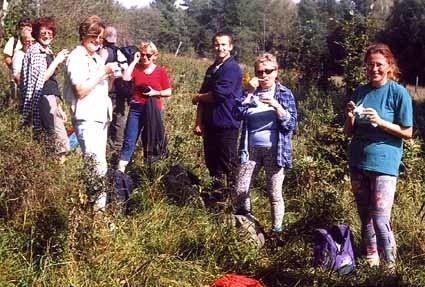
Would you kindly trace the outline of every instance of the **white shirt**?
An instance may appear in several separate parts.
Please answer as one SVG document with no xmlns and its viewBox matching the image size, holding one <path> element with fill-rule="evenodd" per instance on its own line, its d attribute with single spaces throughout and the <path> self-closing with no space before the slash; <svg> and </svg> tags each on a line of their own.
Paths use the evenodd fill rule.
<svg viewBox="0 0 425 287">
<path fill-rule="evenodd" d="M 25 54 L 25 52 L 21 50 L 18 50 L 17 52 L 16 50 L 12 58 L 12 71 L 14 76 L 15 76 L 21 73 L 23 61 Z"/>
<path fill-rule="evenodd" d="M 15 43 L 15 37 L 11 37 L 7 42 L 3 50 L 3 52 L 4 54 L 9 56 L 12 57 L 16 51 L 22 50 L 23 47 L 21 41 L 18 39 L 14 50 L 13 47 Z"/>
<path fill-rule="evenodd" d="M 74 92 L 73 86 L 83 83 L 98 75 L 99 71 L 105 67 L 102 58 L 97 54 L 89 55 L 84 47 L 79 45 L 70 53 L 67 59 L 65 69 L 65 74 L 64 97 L 66 101 L 71 108 L 71 112 L 74 120 L 79 120 L 103 122 L 109 122 L 112 118 L 112 104 L 108 94 L 108 82 L 106 77 L 102 80 L 83 98 L 77 98 Z"/>
</svg>

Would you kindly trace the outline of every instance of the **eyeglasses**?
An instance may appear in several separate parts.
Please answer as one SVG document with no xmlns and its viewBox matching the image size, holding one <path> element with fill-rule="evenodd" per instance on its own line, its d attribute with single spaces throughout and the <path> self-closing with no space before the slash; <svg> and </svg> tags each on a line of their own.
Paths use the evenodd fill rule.
<svg viewBox="0 0 425 287">
<path fill-rule="evenodd" d="M 264 70 L 256 70 L 255 73 L 256 76 L 262 76 L 264 73 L 268 75 L 275 71 L 275 69 L 266 69 Z"/>
<path fill-rule="evenodd" d="M 370 69 L 374 69 L 376 67 L 379 69 L 385 68 L 387 65 L 384 63 L 367 63 L 367 68 Z"/>
<path fill-rule="evenodd" d="M 96 38 L 96 40 L 100 41 L 104 40 L 103 34 L 87 34 L 87 38 L 88 37 Z"/>
<path fill-rule="evenodd" d="M 44 32 L 40 32 L 40 36 L 44 36 L 42 37 L 47 36 L 53 37 L 51 36 L 53 36 L 53 32 L 51 31 L 42 31 Z"/>
<path fill-rule="evenodd" d="M 145 56 L 149 59 L 154 55 L 152 54 L 146 54 L 142 53 L 140 54 L 141 58 L 145 57 Z"/>
</svg>

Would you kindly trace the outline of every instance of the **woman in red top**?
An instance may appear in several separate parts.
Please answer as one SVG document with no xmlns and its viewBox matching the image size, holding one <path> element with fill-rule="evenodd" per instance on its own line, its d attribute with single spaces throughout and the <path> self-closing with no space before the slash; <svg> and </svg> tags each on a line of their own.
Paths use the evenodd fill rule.
<svg viewBox="0 0 425 287">
<path fill-rule="evenodd" d="M 133 84 L 132 98 L 128 115 L 123 145 L 121 150 L 120 159 L 118 166 L 119 170 L 124 171 L 133 154 L 137 140 L 144 125 L 143 119 L 146 107 L 146 103 L 149 97 L 155 97 L 158 109 L 163 112 L 163 104 L 161 98 L 171 96 L 171 87 L 169 78 L 167 72 L 163 67 L 159 66 L 154 63 L 159 53 L 154 43 L 150 41 L 142 41 L 138 47 L 138 52 L 135 53 L 134 60 L 129 66 L 127 70 L 123 72 L 123 79 L 126 81 L 132 80 Z"/>
</svg>

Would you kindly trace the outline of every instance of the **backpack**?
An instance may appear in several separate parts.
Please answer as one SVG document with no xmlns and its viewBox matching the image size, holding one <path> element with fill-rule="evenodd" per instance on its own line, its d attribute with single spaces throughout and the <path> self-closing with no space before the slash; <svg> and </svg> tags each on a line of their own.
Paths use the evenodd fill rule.
<svg viewBox="0 0 425 287">
<path fill-rule="evenodd" d="M 106 63 L 114 62 L 118 62 L 119 65 L 125 64 L 129 64 L 134 60 L 134 55 L 137 51 L 137 47 L 133 46 L 119 47 L 114 44 L 109 44 L 105 46 L 108 52 L 108 57 Z M 114 81 L 112 91 L 116 93 L 119 97 L 126 98 L 130 103 L 133 88 L 132 81 L 125 81 L 121 78 L 116 78 Z M 118 59 L 118 51 L 125 57 L 125 61 Z"/>
<path fill-rule="evenodd" d="M 313 266 L 320 267 L 330 271 L 337 271 L 341 274 L 347 274 L 354 270 L 355 266 L 355 260 L 352 245 L 351 232 L 349 226 L 346 224 L 339 224 L 334 226 L 329 230 L 319 228 L 314 230 L 314 237 L 315 241 L 313 249 Z"/>
<path fill-rule="evenodd" d="M 164 183 L 165 187 L 165 193 L 168 199 L 169 199 L 177 205 L 182 206 L 189 205 L 195 207 L 203 207 L 203 202 L 199 192 L 200 185 L 200 181 L 198 177 L 185 167 L 181 164 L 177 164 L 172 166 L 163 178 Z"/>
<path fill-rule="evenodd" d="M 249 214 L 244 215 L 238 214 L 231 214 L 231 223 L 233 227 L 236 227 L 239 233 L 244 239 L 244 241 L 253 243 L 256 247 L 261 248 L 265 245 L 265 233 L 263 228 L 257 219 L 253 215 Z"/>
<path fill-rule="evenodd" d="M 252 278 L 247 277 L 245 276 L 234 274 L 227 274 L 220 277 L 213 282 L 210 286 L 211 287 L 263 287 L 263 285 L 258 281 Z"/>
<path fill-rule="evenodd" d="M 130 64 L 132 61 L 133 63 L 135 53 L 139 50 L 138 49 L 137 46 L 131 45 L 128 46 L 120 47 L 119 50 L 126 58 L 127 60 L 127 64 Z"/>
<path fill-rule="evenodd" d="M 134 186 L 133 181 L 130 176 L 119 170 L 108 169 L 106 176 L 112 189 L 112 193 L 110 193 L 108 202 L 117 201 L 119 207 L 118 214 L 127 214 L 129 211 L 129 198 L 133 191 Z"/>
</svg>

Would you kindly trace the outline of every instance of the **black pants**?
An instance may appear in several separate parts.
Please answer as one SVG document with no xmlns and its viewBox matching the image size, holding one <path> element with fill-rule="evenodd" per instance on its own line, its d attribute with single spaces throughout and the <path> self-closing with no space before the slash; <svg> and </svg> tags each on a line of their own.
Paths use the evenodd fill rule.
<svg viewBox="0 0 425 287">
<path fill-rule="evenodd" d="M 214 179 L 214 188 L 233 187 L 235 182 L 235 178 L 237 163 L 237 151 L 238 129 L 232 128 L 204 128 L 203 135 L 204 150 L 205 162 L 210 174 Z M 227 177 L 227 183 L 225 182 Z"/>
<path fill-rule="evenodd" d="M 111 98 L 113 106 L 113 117 L 109 127 L 108 137 L 109 137 L 108 141 L 109 147 L 116 151 L 120 151 L 123 143 L 124 135 L 128 113 L 128 107 L 127 98 L 120 95 L 120 96 L 114 93 L 110 93 Z"/>
</svg>

